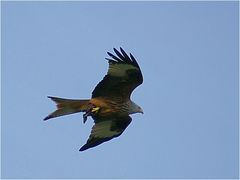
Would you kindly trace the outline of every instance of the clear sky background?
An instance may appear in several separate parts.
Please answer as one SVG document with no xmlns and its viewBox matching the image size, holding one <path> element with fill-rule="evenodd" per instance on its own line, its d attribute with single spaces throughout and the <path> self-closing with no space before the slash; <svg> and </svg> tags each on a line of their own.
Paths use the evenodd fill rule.
<svg viewBox="0 0 240 180">
<path fill-rule="evenodd" d="M 2 178 L 238 178 L 238 37 L 238 2 L 2 2 L 2 87 L 1 162 Z M 44 122 L 43 118 L 55 109 L 55 104 L 46 97 L 49 95 L 70 98 L 90 98 L 93 89 L 106 73 L 108 65 L 105 59 L 107 50 L 111 52 L 113 47 L 123 47 L 125 51 L 134 55 L 141 67 L 144 77 L 144 83 L 134 91 L 132 99 L 144 109 L 145 114 L 132 115 L 133 121 L 123 134 L 119 137 L 96 147 L 83 152 L 78 151 L 88 138 L 93 122 L 91 118 L 83 125 L 81 113 L 54 119 Z"/>
</svg>

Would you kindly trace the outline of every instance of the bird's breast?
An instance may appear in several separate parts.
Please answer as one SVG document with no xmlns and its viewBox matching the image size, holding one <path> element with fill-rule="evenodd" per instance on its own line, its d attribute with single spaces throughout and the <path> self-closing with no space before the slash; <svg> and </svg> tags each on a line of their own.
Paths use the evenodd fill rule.
<svg viewBox="0 0 240 180">
<path fill-rule="evenodd" d="M 94 105 L 95 107 L 99 107 L 99 110 L 98 115 L 103 116 L 109 116 L 120 115 L 124 113 L 125 114 L 126 112 L 122 110 L 125 110 L 125 107 L 124 109 L 122 103 L 115 100 L 107 99 L 99 97 L 98 98 L 94 98 L 90 100 L 90 103 Z"/>
</svg>

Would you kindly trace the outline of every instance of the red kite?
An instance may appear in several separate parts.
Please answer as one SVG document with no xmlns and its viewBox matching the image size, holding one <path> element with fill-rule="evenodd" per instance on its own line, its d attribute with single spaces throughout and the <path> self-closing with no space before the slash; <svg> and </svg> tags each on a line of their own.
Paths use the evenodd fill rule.
<svg viewBox="0 0 240 180">
<path fill-rule="evenodd" d="M 94 147 L 104 142 L 116 137 L 120 136 L 131 122 L 132 118 L 128 115 L 136 113 L 143 113 L 141 107 L 134 103 L 130 98 L 132 91 L 143 82 L 143 77 L 139 66 L 137 62 L 131 53 L 129 57 L 124 50 L 120 47 L 120 52 L 114 48 L 115 55 L 109 52 L 106 53 L 112 58 L 105 58 L 108 60 L 109 66 L 107 74 L 100 83 L 99 82 L 92 93 L 92 98 L 90 99 L 80 100 L 66 99 L 55 97 L 48 96 L 56 103 L 57 110 L 47 116 L 44 120 L 48 120 L 48 119 L 69 114 L 81 112 L 85 112 L 83 115 L 83 122 L 85 123 L 88 116 L 91 116 L 94 120 L 95 125 L 92 128 L 90 136 L 85 145 L 80 148 L 80 152 L 93 147 Z"/>
</svg>

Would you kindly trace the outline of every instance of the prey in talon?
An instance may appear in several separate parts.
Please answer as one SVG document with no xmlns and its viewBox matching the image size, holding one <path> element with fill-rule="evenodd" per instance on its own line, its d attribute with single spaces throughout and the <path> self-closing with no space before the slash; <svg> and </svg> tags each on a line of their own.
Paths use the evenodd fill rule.
<svg viewBox="0 0 240 180">
<path fill-rule="evenodd" d="M 91 103 L 89 107 L 86 111 L 84 115 L 83 113 L 83 122 L 84 124 L 87 120 L 88 115 L 89 116 L 93 116 L 97 114 L 100 109 L 100 107 L 96 107 L 92 104 Z"/>
<path fill-rule="evenodd" d="M 132 54 L 128 54 L 121 48 L 118 50 L 114 48 L 114 54 L 107 52 L 109 56 L 107 59 L 109 67 L 107 73 L 103 79 L 97 85 L 93 91 L 91 98 L 87 99 L 67 99 L 49 96 L 49 98 L 56 103 L 57 109 L 46 117 L 43 119 L 45 120 L 75 113 L 83 112 L 83 124 L 87 121 L 89 115 L 94 120 L 94 124 L 92 128 L 91 133 L 86 143 L 81 147 L 79 151 L 84 151 L 90 148 L 92 148 L 121 135 L 132 121 L 131 114 L 138 113 L 143 113 L 142 108 L 131 100 L 131 95 L 134 89 L 143 83 L 143 78 L 141 70 L 136 60 Z"/>
</svg>

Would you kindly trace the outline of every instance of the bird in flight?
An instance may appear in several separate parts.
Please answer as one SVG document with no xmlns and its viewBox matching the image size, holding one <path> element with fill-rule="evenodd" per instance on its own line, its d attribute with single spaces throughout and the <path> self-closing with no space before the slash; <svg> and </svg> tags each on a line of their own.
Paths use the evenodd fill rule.
<svg viewBox="0 0 240 180">
<path fill-rule="evenodd" d="M 88 116 L 91 116 L 93 119 L 95 124 L 92 128 L 91 133 L 85 145 L 82 146 L 79 151 L 83 151 L 90 148 L 94 147 L 113 138 L 120 136 L 131 122 L 132 118 L 128 115 L 136 113 L 143 113 L 142 108 L 132 101 L 131 101 L 130 97 L 133 90 L 138 86 L 143 83 L 143 77 L 139 66 L 136 60 L 130 52 L 130 57 L 120 46 L 120 51 L 114 48 L 115 55 L 109 52 L 106 53 L 110 56 L 105 60 L 108 60 L 109 66 L 108 71 L 103 80 L 99 82 L 93 91 L 91 99 L 78 100 L 72 99 L 66 99 L 57 97 L 47 96 L 56 103 L 57 110 L 48 115 L 44 120 L 46 120 L 57 117 L 74 113 L 84 112 L 83 117 L 83 124 L 87 121 Z"/>
</svg>

